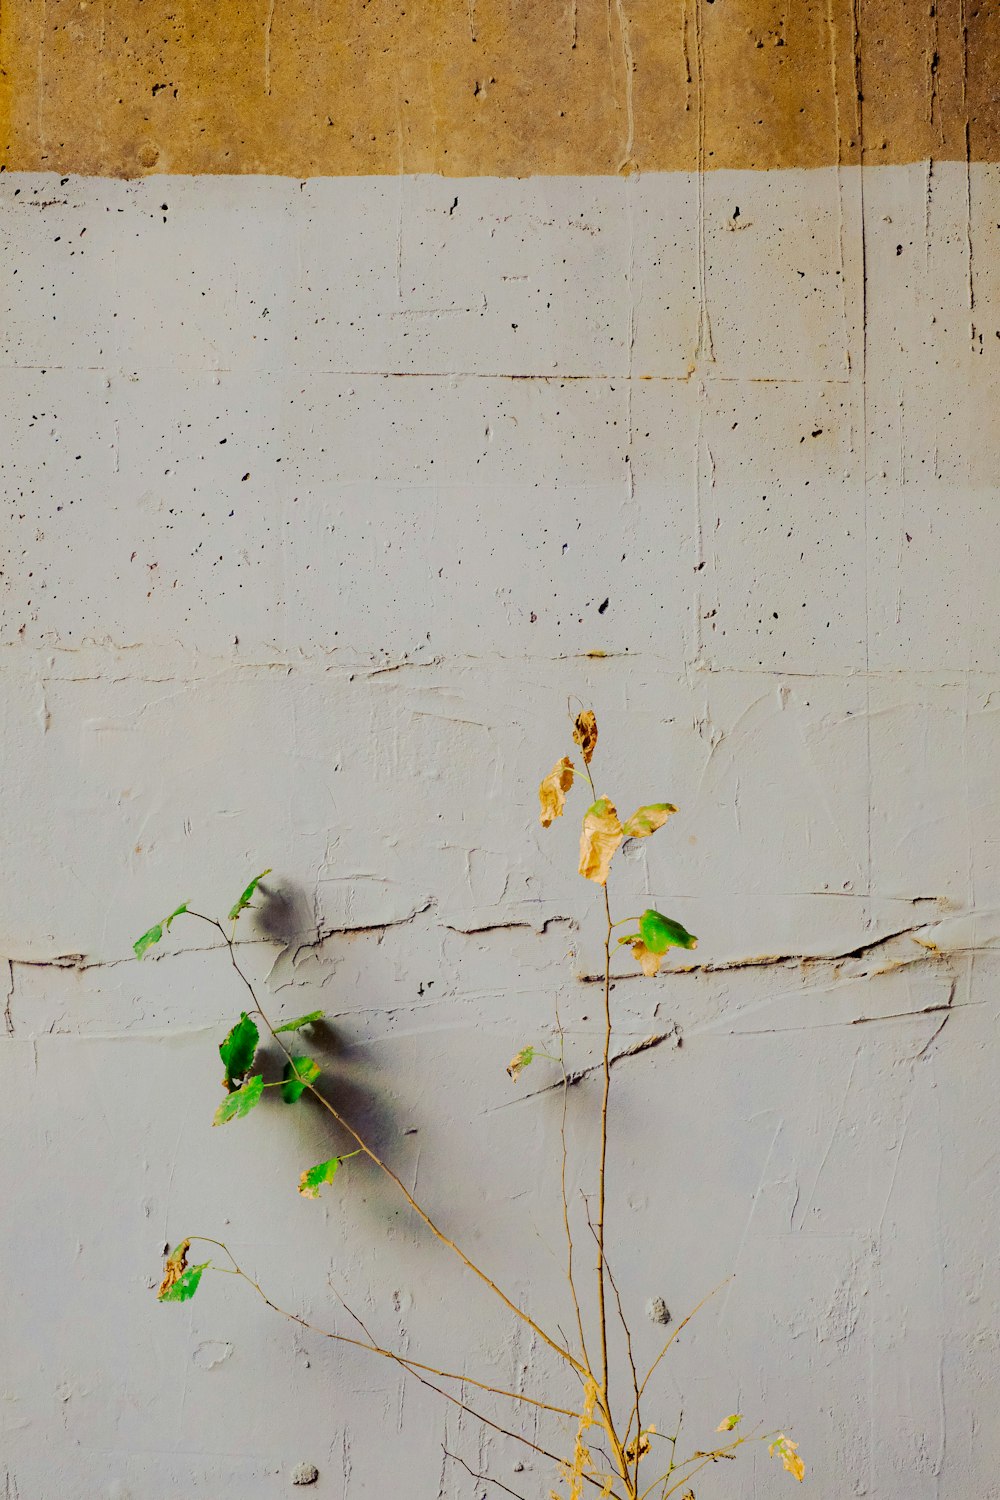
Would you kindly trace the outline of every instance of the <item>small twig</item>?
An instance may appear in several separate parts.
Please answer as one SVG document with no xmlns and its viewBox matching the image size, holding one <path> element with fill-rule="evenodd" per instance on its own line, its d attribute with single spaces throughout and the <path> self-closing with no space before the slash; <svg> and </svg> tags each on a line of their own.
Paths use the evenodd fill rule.
<svg viewBox="0 0 1000 1500">
<path fill-rule="evenodd" d="M 191 1235 L 188 1239 L 216 1245 L 226 1253 L 233 1265 L 233 1272 L 253 1288 L 268 1307 L 301 1327 L 325 1337 L 363 1349 L 386 1358 L 399 1365 L 420 1383 L 492 1430 L 519 1443 L 557 1465 L 563 1462 L 558 1456 L 523 1435 L 499 1424 L 427 1378 L 421 1371 L 429 1369 L 440 1378 L 451 1378 L 477 1385 L 466 1377 L 439 1371 L 382 1348 L 373 1342 L 368 1343 L 315 1327 L 300 1316 L 282 1308 L 271 1299 L 256 1280 L 240 1267 L 228 1247 L 222 1242 L 203 1235 Z M 600 1488 L 599 1482 L 592 1476 L 584 1474 L 583 1478 L 595 1488 Z M 562 1412 L 557 1408 L 551 1408 L 561 1414 L 579 1418 L 579 1413 Z M 352 1317 L 364 1328 L 356 1314 L 352 1313 Z M 496 1394 L 514 1394 L 496 1391 Z M 488 1386 L 479 1386 L 486 1391 Z"/>
<path fill-rule="evenodd" d="M 635 1361 L 630 1327 L 625 1316 L 619 1289 L 606 1254 L 604 1255 L 605 1265 L 609 1281 L 614 1293 L 619 1319 L 624 1333 L 634 1392 L 637 1428 L 636 1447 L 636 1468 L 634 1484 L 638 1485 L 638 1466 L 640 1461 L 639 1448 L 639 1438 L 641 1434 L 641 1418 L 639 1414 L 640 1395 L 637 1371 Z M 631 1428 L 631 1423 L 622 1436 L 623 1445 L 627 1450 Z M 596 1233 L 587 1208 L 587 1222 L 592 1234 Z"/>
<path fill-rule="evenodd" d="M 413 1374 L 423 1371 L 443 1379 L 454 1380 L 491 1394 L 564 1417 L 575 1419 L 579 1416 L 576 1411 L 549 1404 L 520 1392 L 511 1391 L 482 1382 L 466 1374 L 448 1371 L 411 1358 L 381 1346 L 331 1283 L 331 1288 L 353 1320 L 361 1327 L 366 1337 L 366 1342 L 322 1328 L 280 1306 L 264 1293 L 259 1284 L 242 1269 L 225 1243 L 204 1235 L 191 1235 L 189 1239 L 214 1245 L 223 1250 L 230 1260 L 233 1268 L 212 1267 L 213 1271 L 238 1275 L 254 1288 L 269 1307 L 284 1317 L 318 1336 L 360 1348 L 397 1363 Z"/>
<path fill-rule="evenodd" d="M 446 1446 L 442 1444 L 442 1450 L 446 1457 L 457 1463 L 462 1467 L 474 1478 L 480 1481 L 492 1484 L 517 1500 L 526 1500 L 520 1494 L 492 1476 L 475 1470 L 460 1456 L 448 1450 Z"/>
<path fill-rule="evenodd" d="M 580 1343 L 582 1362 L 588 1376 L 592 1375 L 586 1344 L 582 1315 L 573 1271 L 574 1245 L 570 1221 L 567 1182 L 568 1147 L 567 1142 L 567 1117 L 569 1081 L 565 1063 L 565 1039 L 557 1000 L 555 1005 L 555 1017 L 560 1040 L 559 1062 L 563 1081 L 563 1090 L 560 1126 L 561 1150 L 561 1173 L 560 1178 L 563 1219 L 567 1248 L 567 1278 L 573 1303 Z"/>
</svg>

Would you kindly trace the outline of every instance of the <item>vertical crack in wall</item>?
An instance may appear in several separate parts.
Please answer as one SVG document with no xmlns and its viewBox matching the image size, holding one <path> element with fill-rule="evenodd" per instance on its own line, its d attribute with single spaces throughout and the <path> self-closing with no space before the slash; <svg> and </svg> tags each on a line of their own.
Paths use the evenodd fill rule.
<svg viewBox="0 0 1000 1500">
<path fill-rule="evenodd" d="M 705 182 L 707 167 L 706 139 L 707 121 L 705 57 L 702 7 L 706 0 L 693 0 L 695 21 L 696 87 L 697 113 L 697 236 L 699 316 L 697 345 L 695 353 L 695 365 L 714 363 L 715 357 L 708 301 L 707 273 L 706 202 Z"/>
</svg>

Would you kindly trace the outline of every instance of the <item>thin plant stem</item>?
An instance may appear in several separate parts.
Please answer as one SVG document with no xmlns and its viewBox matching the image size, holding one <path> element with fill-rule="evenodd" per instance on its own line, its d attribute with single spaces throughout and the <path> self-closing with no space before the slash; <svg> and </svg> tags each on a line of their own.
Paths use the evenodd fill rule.
<svg viewBox="0 0 1000 1500">
<path fill-rule="evenodd" d="M 365 1350 L 404 1366 L 412 1372 L 423 1371 L 439 1378 L 462 1382 L 482 1391 L 567 1418 L 575 1419 L 579 1414 L 572 1410 L 547 1403 L 522 1393 L 508 1390 L 479 1381 L 463 1373 L 451 1372 L 397 1353 L 378 1344 L 340 1295 L 336 1294 L 350 1316 L 362 1326 L 368 1342 L 363 1341 L 319 1327 L 300 1316 L 280 1306 L 264 1294 L 258 1283 L 243 1270 L 225 1243 L 204 1235 L 192 1235 L 188 1239 L 214 1245 L 224 1251 L 231 1261 L 231 1267 L 212 1266 L 212 1270 L 219 1274 L 233 1274 L 248 1282 L 274 1311 L 315 1335 Z"/>
<path fill-rule="evenodd" d="M 619 1289 L 606 1254 L 605 1263 L 607 1274 L 615 1299 L 620 1322 L 624 1333 L 627 1353 L 632 1379 L 637 1420 L 635 1471 L 633 1486 L 638 1487 L 638 1469 L 640 1461 L 639 1442 L 642 1433 L 639 1411 L 640 1396 L 637 1369 L 635 1362 L 630 1326 L 625 1316 Z M 629 1428 L 622 1437 L 623 1447 L 627 1450 L 630 1432 Z M 592 1233 L 597 1234 L 588 1212 L 587 1221 Z"/>
<path fill-rule="evenodd" d="M 567 1277 L 575 1314 L 580 1344 L 582 1363 L 588 1376 L 592 1377 L 587 1349 L 582 1316 L 574 1275 L 574 1245 L 569 1213 L 567 1182 L 568 1149 L 567 1142 L 567 1119 L 569 1084 L 565 1063 L 565 1044 L 558 1004 L 556 1001 L 555 1014 L 560 1037 L 560 1051 L 559 1060 L 562 1074 L 563 1088 L 560 1128 L 561 1148 L 561 1166 L 560 1181 L 564 1228 L 567 1251 Z"/>
<path fill-rule="evenodd" d="M 358 1147 L 395 1185 L 412 1209 L 440 1243 L 449 1248 L 476 1277 L 484 1283 L 513 1314 L 533 1330 L 543 1343 L 581 1373 L 586 1373 L 580 1361 L 541 1328 L 531 1316 L 516 1305 L 482 1269 L 437 1225 L 409 1191 L 395 1172 L 368 1144 L 358 1132 L 335 1108 L 313 1084 L 306 1084 L 306 1089 L 354 1141 Z M 273 1025 L 261 1006 L 254 987 L 236 959 L 233 942 L 219 921 L 189 908 L 187 913 L 215 927 L 226 944 L 232 965 L 253 999 L 254 1008 L 264 1022 L 272 1038 L 291 1062 L 292 1054 L 277 1034 Z"/>
<path fill-rule="evenodd" d="M 447 1458 L 460 1465 L 470 1476 L 479 1481 L 491 1484 L 518 1500 L 526 1500 L 519 1493 L 487 1473 L 474 1470 L 461 1456 L 450 1451 L 446 1446 L 442 1445 L 442 1451 Z"/>
<path fill-rule="evenodd" d="M 608 1114 L 611 1078 L 610 1052 L 612 1028 L 610 1005 L 611 936 L 612 932 L 609 898 L 605 884 L 604 897 L 607 925 L 604 945 L 605 961 L 603 998 L 604 1002 L 604 1034 L 602 1054 L 603 1083 L 600 1122 L 598 1174 L 598 1202 L 596 1224 L 597 1256 L 598 1306 L 601 1352 L 601 1391 L 604 1402 L 608 1402 L 609 1373 L 606 1306 L 606 1264 L 604 1252 L 604 1236 L 606 1197 L 606 1174 L 608 1135 Z"/>
<path fill-rule="evenodd" d="M 612 1028 L 610 1001 L 611 979 L 611 942 L 614 927 L 606 879 L 603 887 L 606 924 L 604 943 L 604 973 L 603 977 L 604 1031 L 602 1054 L 603 1083 L 600 1122 L 598 1170 L 598 1209 L 595 1230 L 597 1245 L 597 1284 L 599 1336 L 601 1353 L 601 1377 L 599 1395 L 604 1425 L 630 1499 L 634 1500 L 635 1487 L 632 1483 L 623 1443 L 619 1440 L 614 1424 L 608 1390 L 609 1380 L 608 1338 L 606 1296 L 606 1261 L 604 1251 L 604 1232 L 606 1197 L 606 1175 L 608 1136 L 608 1118 L 611 1071 L 610 1055 Z M 597 798 L 596 788 L 588 762 L 584 759 L 584 768 L 593 796 Z"/>
<path fill-rule="evenodd" d="M 489 1393 L 493 1388 L 474 1382 L 463 1376 L 435 1370 L 370 1342 L 365 1342 L 318 1328 L 300 1316 L 281 1307 L 273 1301 L 254 1278 L 239 1266 L 225 1242 L 194 1234 L 190 1239 L 216 1245 L 228 1255 L 233 1265 L 234 1273 L 249 1284 L 267 1306 L 280 1315 L 308 1330 L 330 1339 L 364 1349 L 388 1359 L 398 1365 L 420 1383 L 486 1426 L 503 1436 L 510 1438 L 558 1465 L 563 1461 L 558 1456 L 523 1435 L 496 1422 L 432 1381 L 422 1371 L 429 1370 L 439 1378 L 451 1378 L 475 1385 Z M 600 1483 L 592 1476 L 584 1474 L 583 1478 L 595 1488 L 600 1488 Z M 550 1409 L 578 1420 L 579 1414 L 556 1408 Z M 522 1399 L 517 1394 L 495 1390 L 495 1394 L 509 1395 L 518 1400 Z M 356 1321 L 361 1321 L 352 1313 Z"/>
<path fill-rule="evenodd" d="M 686 1326 L 707 1303 L 733 1279 L 731 1276 L 726 1278 L 708 1293 L 677 1326 L 668 1338 L 640 1384 L 639 1389 L 639 1397 L 640 1401 L 652 1376 L 665 1356 L 672 1344 Z M 636 1419 L 637 1411 L 634 1406 L 630 1422 Z"/>
</svg>

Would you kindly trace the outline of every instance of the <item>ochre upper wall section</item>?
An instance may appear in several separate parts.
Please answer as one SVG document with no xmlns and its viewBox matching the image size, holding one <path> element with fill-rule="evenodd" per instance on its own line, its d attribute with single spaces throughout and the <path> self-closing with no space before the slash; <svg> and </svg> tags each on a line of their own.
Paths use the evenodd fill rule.
<svg viewBox="0 0 1000 1500">
<path fill-rule="evenodd" d="M 928 158 L 996 160 L 1000 157 L 1000 4 L 987 0 L 638 0 L 3 0 L 0 17 L 0 160 L 5 169 L 130 176 L 147 172 L 280 174 L 298 176 L 439 172 L 450 175 L 608 174 L 636 170 L 809 167 L 841 162 L 896 163 Z"/>
</svg>

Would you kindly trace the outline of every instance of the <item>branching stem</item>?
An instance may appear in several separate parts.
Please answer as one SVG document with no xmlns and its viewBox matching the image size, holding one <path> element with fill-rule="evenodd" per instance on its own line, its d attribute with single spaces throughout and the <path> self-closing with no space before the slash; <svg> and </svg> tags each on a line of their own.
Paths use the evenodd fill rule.
<svg viewBox="0 0 1000 1500">
<path fill-rule="evenodd" d="M 566 1349 L 541 1328 L 533 1318 L 509 1298 L 499 1287 L 435 1222 L 409 1191 L 395 1172 L 313 1084 L 306 1084 L 306 1089 L 352 1139 L 360 1150 L 391 1180 L 413 1210 L 439 1242 L 451 1250 L 474 1275 L 487 1286 L 514 1315 L 532 1329 L 542 1342 L 581 1374 L 586 1374 L 584 1366 Z M 234 941 L 219 921 L 189 908 L 187 914 L 215 927 L 225 942 L 232 965 L 253 1000 L 253 1008 L 261 1018 L 275 1042 L 290 1062 L 292 1055 L 262 1007 L 253 984 L 241 967 L 236 957 Z"/>
</svg>

